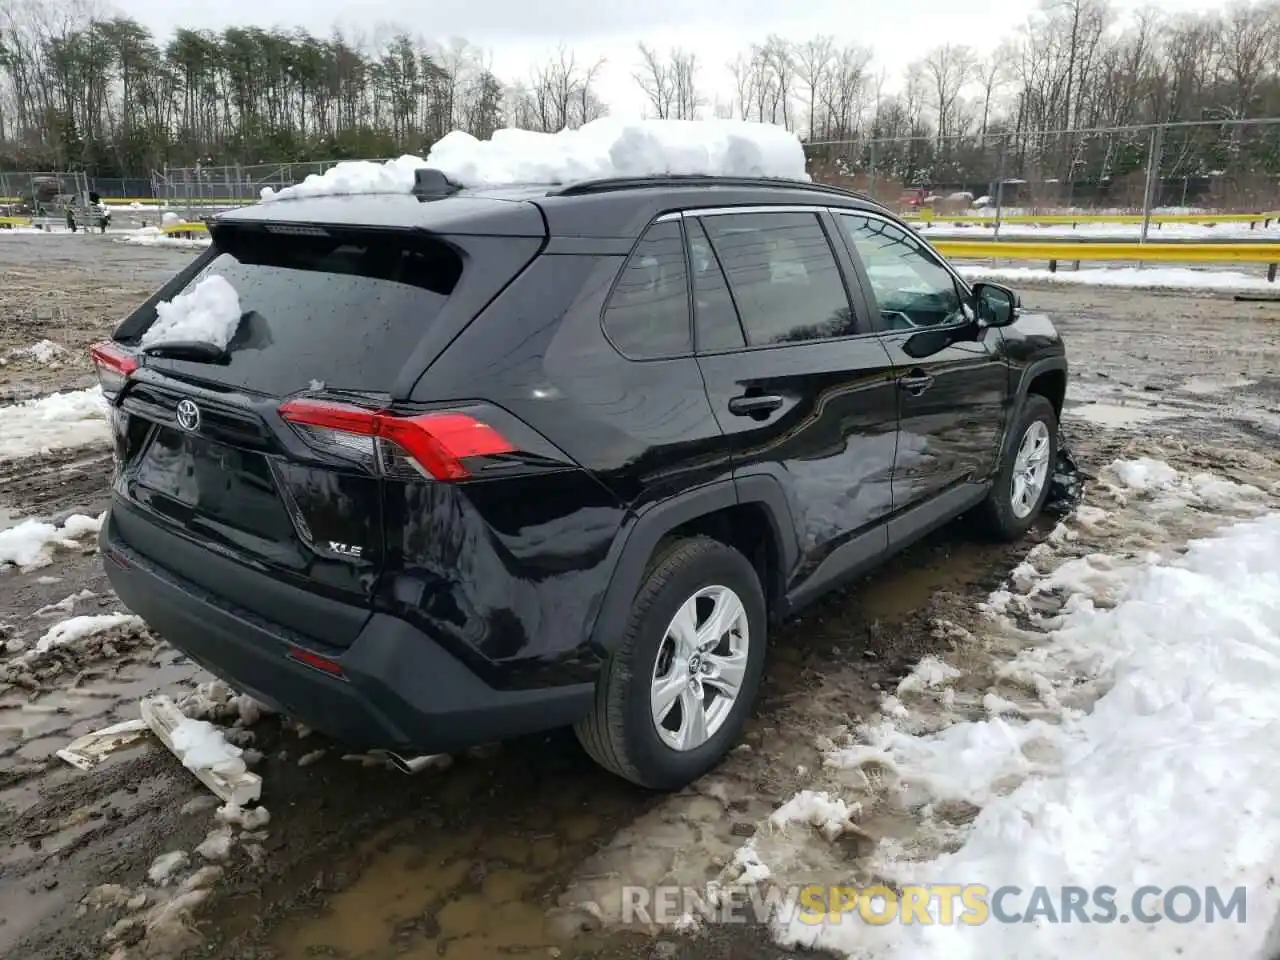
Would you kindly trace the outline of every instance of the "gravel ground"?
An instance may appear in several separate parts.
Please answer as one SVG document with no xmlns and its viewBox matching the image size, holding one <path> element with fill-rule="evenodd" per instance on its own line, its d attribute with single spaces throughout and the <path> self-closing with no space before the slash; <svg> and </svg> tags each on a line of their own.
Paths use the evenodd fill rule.
<svg viewBox="0 0 1280 960">
<path fill-rule="evenodd" d="M 51 756 L 73 737 L 136 713 L 138 698 L 150 692 L 181 694 L 210 679 L 146 630 L 127 627 L 85 648 L 39 659 L 20 670 L 0 651 L 0 946 L 0 956 L 37 960 L 179 956 L 231 958 L 488 958 L 508 954 L 627 960 L 655 957 L 791 957 L 750 926 L 725 927 L 697 937 L 610 932 L 576 906 L 592 884 L 714 876 L 745 835 L 820 764 L 819 735 L 874 710 L 878 696 L 925 653 L 946 646 L 935 627 L 939 618 L 963 625 L 1028 550 L 980 544 L 960 520 L 854 588 L 817 606 L 778 632 L 759 714 L 725 768 L 677 797 L 640 792 L 594 768 L 566 733 L 484 748 L 414 777 L 345 760 L 341 748 L 268 716 L 242 734 L 264 756 L 257 766 L 271 820 L 263 832 L 240 833 L 231 852 L 182 888 L 194 911 L 170 916 L 155 908 L 175 889 L 148 884 L 147 869 L 159 853 L 194 850 L 215 825 L 201 786 L 170 754 L 143 740 L 86 775 Z M 1119 456 L 1146 452 L 1230 475 L 1276 474 L 1275 442 L 1280 433 L 1280 305 L 1083 289 L 1023 289 L 1025 309 L 1053 314 L 1068 341 L 1074 371 L 1065 430 L 1085 471 Z M 0 402 L 93 383 L 83 350 L 190 257 L 190 252 L 132 247 L 101 237 L 0 237 L 0 357 L 46 338 L 66 348 L 57 366 L 18 357 L 0 366 Z M 119 610 L 89 540 L 37 571 L 0 571 L 0 642 L 28 644 L 64 616 Z M 109 459 L 104 451 L 84 448 L 0 466 L 0 529 L 20 518 L 96 513 L 105 506 Z M 60 610 L 37 616 L 38 609 L 69 599 Z"/>
</svg>

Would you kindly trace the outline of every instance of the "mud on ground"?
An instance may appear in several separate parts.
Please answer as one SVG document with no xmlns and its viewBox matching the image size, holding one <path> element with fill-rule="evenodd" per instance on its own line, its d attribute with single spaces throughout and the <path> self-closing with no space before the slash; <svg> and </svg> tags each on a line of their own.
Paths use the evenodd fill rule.
<svg viewBox="0 0 1280 960">
<path fill-rule="evenodd" d="M 0 404 L 60 390 L 93 386 L 96 382 L 87 356 L 87 346 L 107 333 L 133 309 L 194 257 L 192 251 L 136 246 L 122 243 L 110 234 L 42 235 L 0 233 Z M 23 352 L 44 339 L 57 345 L 50 355 L 30 356 Z"/>
<path fill-rule="evenodd" d="M 565 732 L 481 749 L 413 778 L 343 758 L 344 749 L 268 717 L 249 728 L 271 820 L 264 836 L 235 845 L 186 934 L 168 941 L 191 956 L 231 958 L 485 958 L 513 954 L 623 960 L 656 957 L 791 957 L 753 927 L 725 927 L 695 938 L 611 932 L 576 904 L 598 884 L 715 875 L 766 814 L 814 777 L 825 735 L 876 710 L 879 691 L 895 684 L 923 654 L 947 647 L 938 619 L 963 625 L 1051 525 L 1014 548 L 980 544 L 961 521 L 901 556 L 855 588 L 827 599 L 776 633 L 758 715 L 725 767 L 681 794 L 669 798 L 641 792 L 595 768 Z M 137 944 L 143 932 L 127 921 L 148 911 L 158 896 L 145 874 L 158 853 L 193 850 L 214 826 L 203 788 L 166 752 L 145 742 L 118 754 L 92 774 L 79 773 L 50 755 L 76 735 L 136 714 L 137 699 L 150 692 L 181 693 L 210 678 L 145 630 L 129 629 L 77 653 L 41 661 L 0 688 L 0 954 L 35 960 L 99 957 Z M 1280 414 L 1280 306 L 1116 291 L 1025 289 L 1026 309 L 1052 313 L 1068 339 L 1074 374 L 1065 429 L 1084 469 L 1159 446 L 1177 465 L 1253 475 L 1273 469 Z M 190 254 L 132 248 L 89 237 L 27 242 L 28 251 L 0 239 L 1 353 L 45 338 L 82 346 L 100 336 Z M 81 551 L 62 550 L 41 570 L 0 572 L 0 640 L 29 644 L 61 616 L 118 610 L 89 542 Z M 103 508 L 109 461 L 102 450 L 77 450 L 0 467 L 0 517 L 54 517 Z M 60 369 L 0 367 L 0 395 L 23 396 L 86 382 L 87 364 Z M 27 302 L 60 299 L 77 312 L 65 322 L 11 322 Z M 123 887 L 103 908 L 81 903 L 104 883 Z M 34 612 L 69 598 L 67 608 L 43 617 Z"/>
</svg>

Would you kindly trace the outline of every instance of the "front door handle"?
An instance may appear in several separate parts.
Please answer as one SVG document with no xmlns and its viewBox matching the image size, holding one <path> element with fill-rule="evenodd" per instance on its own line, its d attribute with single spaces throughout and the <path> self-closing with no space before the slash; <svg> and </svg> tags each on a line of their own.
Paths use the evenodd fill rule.
<svg viewBox="0 0 1280 960">
<path fill-rule="evenodd" d="M 752 395 L 748 394 L 732 398 L 728 403 L 728 409 L 730 413 L 740 416 L 751 416 L 762 419 L 770 413 L 782 407 L 784 403 L 784 397 L 777 395 Z"/>
<path fill-rule="evenodd" d="M 898 379 L 899 387 L 914 397 L 924 393 L 932 384 L 935 378 L 921 371 L 911 371 L 913 372 Z"/>
</svg>

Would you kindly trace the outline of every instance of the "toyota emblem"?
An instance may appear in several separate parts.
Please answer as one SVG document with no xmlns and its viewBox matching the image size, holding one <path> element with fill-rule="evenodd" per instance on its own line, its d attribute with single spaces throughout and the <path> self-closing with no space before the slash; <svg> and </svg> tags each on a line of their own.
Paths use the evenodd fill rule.
<svg viewBox="0 0 1280 960">
<path fill-rule="evenodd" d="M 199 428 L 201 417 L 199 408 L 191 399 L 183 399 L 178 404 L 176 410 L 177 422 L 184 430 L 194 432 Z"/>
</svg>

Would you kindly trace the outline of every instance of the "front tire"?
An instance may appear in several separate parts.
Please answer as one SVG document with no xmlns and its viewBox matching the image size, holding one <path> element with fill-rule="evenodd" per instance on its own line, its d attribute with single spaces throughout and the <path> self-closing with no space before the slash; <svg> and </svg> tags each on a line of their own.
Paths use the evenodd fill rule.
<svg viewBox="0 0 1280 960">
<path fill-rule="evenodd" d="M 763 591 L 753 566 L 741 553 L 711 538 L 696 537 L 661 545 L 647 568 L 620 642 L 601 670 L 593 711 L 574 727 L 583 748 L 599 765 L 639 785 L 658 790 L 677 790 L 716 767 L 737 738 L 755 703 L 764 663 L 766 640 L 766 617 Z"/>
<path fill-rule="evenodd" d="M 987 498 L 979 507 L 978 518 L 983 531 L 996 540 L 1008 542 L 1021 538 L 1038 518 L 1048 497 L 1058 453 L 1058 421 L 1053 407 L 1045 397 L 1031 393 L 1026 398 L 1008 434 L 1000 468 Z"/>
</svg>

